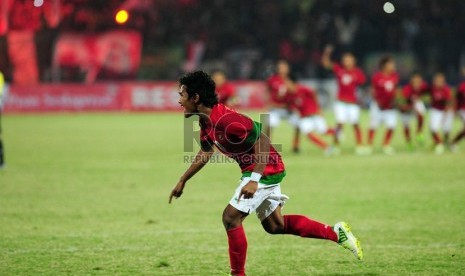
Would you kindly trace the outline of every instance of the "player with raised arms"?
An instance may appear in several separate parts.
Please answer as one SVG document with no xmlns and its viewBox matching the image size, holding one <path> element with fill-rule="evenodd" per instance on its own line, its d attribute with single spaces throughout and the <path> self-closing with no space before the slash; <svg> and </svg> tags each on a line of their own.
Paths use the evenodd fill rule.
<svg viewBox="0 0 465 276">
<path fill-rule="evenodd" d="M 281 183 L 286 173 L 284 165 L 280 155 L 271 144 L 270 139 L 261 130 L 261 124 L 219 103 L 215 91 L 215 84 L 208 74 L 201 71 L 197 71 L 186 74 L 179 79 L 179 103 L 184 109 L 185 118 L 195 115 L 199 116 L 201 148 L 197 154 L 195 160 L 181 177 L 169 195 L 169 203 L 175 198 L 179 198 L 182 194 L 187 181 L 203 168 L 208 162 L 214 151 L 214 146 L 225 155 L 237 161 L 242 173 L 241 181 L 234 194 L 223 212 L 222 221 L 228 236 L 229 254 L 231 270 L 231 275 L 245 275 L 245 266 L 247 250 L 247 240 L 242 224 L 243 220 L 252 212 L 256 212 L 265 231 L 271 234 L 289 234 L 309 238 L 324 239 L 336 242 L 348 249 L 359 259 L 363 258 L 362 248 L 359 241 L 352 233 L 347 223 L 340 222 L 331 227 L 301 215 L 281 215 L 281 208 L 288 197 L 281 193 Z"/>
<path fill-rule="evenodd" d="M 424 137 L 422 132 L 424 123 L 424 117 L 426 109 L 421 97 L 428 93 L 429 87 L 427 83 L 424 80 L 421 74 L 415 71 L 410 77 L 409 83 L 405 85 L 402 89 L 401 94 L 399 98 L 399 106 L 401 113 L 401 117 L 404 129 L 404 135 L 410 150 L 414 150 L 414 145 L 412 141 L 411 135 L 410 124 L 414 115 L 416 115 L 417 121 L 416 135 L 416 139 L 417 143 L 422 144 L 424 141 Z"/>
<path fill-rule="evenodd" d="M 452 129 L 454 116 L 453 113 L 453 97 L 451 89 L 446 81 L 445 75 L 442 73 L 436 73 L 433 77 L 431 92 L 430 126 L 432 137 L 434 141 L 434 150 L 436 154 L 442 154 L 445 149 L 444 143 L 448 144 L 450 132 Z M 439 132 L 442 131 L 444 136 L 442 140 Z"/>
<path fill-rule="evenodd" d="M 383 152 L 388 155 L 394 154 L 394 150 L 390 145 L 392 136 L 397 123 L 397 113 L 396 109 L 397 89 L 399 80 L 394 59 L 390 56 L 385 56 L 380 59 L 379 66 L 380 70 L 373 75 L 372 80 L 372 94 L 373 100 L 370 105 L 370 128 L 368 134 L 368 143 L 371 153 L 376 130 L 382 124 L 386 126 L 386 131 L 383 143 Z"/>
<path fill-rule="evenodd" d="M 331 59 L 331 55 L 333 51 L 333 47 L 329 45 L 325 47 L 322 57 L 322 65 L 326 68 L 332 70 L 337 80 L 338 87 L 337 100 L 334 105 L 334 109 L 336 121 L 336 125 L 334 139 L 335 145 L 339 145 L 339 138 L 344 124 L 352 124 L 354 131 L 357 145 L 356 150 L 356 154 L 364 154 L 366 151 L 363 146 L 362 133 L 359 122 L 360 122 L 360 106 L 358 105 L 357 92 L 358 88 L 366 82 L 366 77 L 362 70 L 356 66 L 356 58 L 352 53 L 347 52 L 342 55 L 341 64 L 332 62 Z"/>
</svg>

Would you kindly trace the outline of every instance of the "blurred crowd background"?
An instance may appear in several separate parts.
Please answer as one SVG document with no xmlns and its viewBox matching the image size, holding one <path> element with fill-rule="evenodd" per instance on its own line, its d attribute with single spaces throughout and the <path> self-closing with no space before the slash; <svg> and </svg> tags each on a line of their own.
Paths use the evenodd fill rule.
<svg viewBox="0 0 465 276">
<path fill-rule="evenodd" d="M 451 84 L 460 80 L 460 68 L 465 65 L 465 0 L 424 0 L 392 1 L 397 10 L 391 14 L 384 13 L 382 7 L 385 1 L 377 0 L 238 0 L 234 1 L 218 0 L 4 0 L 0 8 L 0 69 L 9 83 L 15 80 L 15 67 L 24 66 L 22 60 L 26 60 L 38 69 L 32 78 L 19 77 L 18 82 L 93 82 L 101 80 L 155 80 L 176 79 L 182 72 L 197 69 L 223 69 L 230 79 L 264 79 L 269 76 L 277 59 L 283 58 L 289 61 L 298 77 L 304 79 L 329 77 L 330 72 L 321 68 L 320 61 L 323 48 L 328 42 L 334 45 L 338 52 L 351 51 L 356 55 L 362 68 L 370 75 L 375 69 L 379 56 L 385 53 L 392 53 L 396 58 L 402 79 L 406 79 L 413 70 L 421 70 L 427 77 L 438 71 L 444 72 Z M 95 38 L 115 31 L 131 34 L 126 41 L 134 41 L 129 45 L 121 46 L 117 40 L 104 43 Z M 85 53 L 79 52 L 83 40 L 91 52 L 103 51 L 101 62 L 85 60 Z M 128 18 L 116 20 L 116 16 L 121 9 L 127 11 Z M 27 75 L 27 69 L 18 72 Z M 105 62 L 114 64 L 105 67 Z M 90 43 L 91 38 L 98 42 Z M 30 55 L 23 57 L 25 51 Z M 74 38 L 81 42 L 74 43 Z M 18 47 L 22 42 L 24 47 Z"/>
</svg>

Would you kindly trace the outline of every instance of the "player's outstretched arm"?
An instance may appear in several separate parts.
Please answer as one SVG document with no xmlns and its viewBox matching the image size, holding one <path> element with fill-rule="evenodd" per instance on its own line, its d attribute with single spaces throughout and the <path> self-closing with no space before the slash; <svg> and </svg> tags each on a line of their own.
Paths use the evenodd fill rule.
<svg viewBox="0 0 465 276">
<path fill-rule="evenodd" d="M 271 143 L 269 137 L 261 133 L 259 137 L 256 141 L 254 145 L 254 152 L 255 152 L 254 156 L 255 164 L 254 169 L 249 182 L 242 188 L 240 193 L 238 197 L 239 202 L 242 196 L 246 199 L 252 198 L 258 188 L 258 184 L 259 180 L 265 169 L 265 168 L 269 161 L 269 157 L 270 147 Z"/>
<path fill-rule="evenodd" d="M 333 65 L 332 61 L 331 60 L 331 55 L 334 49 L 332 45 L 329 44 L 324 48 L 321 61 L 322 66 L 327 69 L 332 69 Z"/>
<path fill-rule="evenodd" d="M 205 166 L 208 162 L 213 153 L 213 148 L 206 150 L 199 150 L 193 162 L 186 171 L 181 177 L 176 185 L 171 192 L 169 198 L 169 203 L 171 203 L 173 198 L 178 198 L 182 195 L 186 182 Z"/>
</svg>

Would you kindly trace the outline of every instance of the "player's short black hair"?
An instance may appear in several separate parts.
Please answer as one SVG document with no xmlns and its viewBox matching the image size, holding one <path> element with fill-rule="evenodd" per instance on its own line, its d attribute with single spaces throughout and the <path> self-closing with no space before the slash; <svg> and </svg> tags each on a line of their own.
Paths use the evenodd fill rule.
<svg viewBox="0 0 465 276">
<path fill-rule="evenodd" d="M 194 71 L 186 74 L 182 76 L 179 80 L 179 86 L 184 85 L 189 98 L 191 98 L 197 94 L 199 95 L 199 103 L 200 103 L 207 107 L 212 107 L 218 103 L 218 98 L 215 92 L 216 88 L 215 84 L 211 77 L 206 72 L 202 71 Z"/>
<path fill-rule="evenodd" d="M 392 61 L 395 59 L 390 55 L 385 55 L 383 56 L 382 56 L 379 62 L 379 69 L 383 69 L 387 63 Z"/>
</svg>

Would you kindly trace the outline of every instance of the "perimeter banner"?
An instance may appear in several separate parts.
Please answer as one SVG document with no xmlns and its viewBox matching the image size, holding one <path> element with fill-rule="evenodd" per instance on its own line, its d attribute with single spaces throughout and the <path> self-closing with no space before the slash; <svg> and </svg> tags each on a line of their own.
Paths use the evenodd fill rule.
<svg viewBox="0 0 465 276">
<path fill-rule="evenodd" d="M 13 85 L 9 87 L 8 94 L 5 101 L 4 112 L 65 112 L 88 111 L 181 111 L 179 103 L 178 86 L 176 82 L 124 82 L 122 83 L 102 83 L 85 85 L 81 84 L 51 84 L 32 86 L 19 86 Z M 244 81 L 231 83 L 235 86 L 237 99 L 235 108 L 254 109 L 265 109 L 266 95 L 266 85 L 262 82 Z"/>
</svg>

